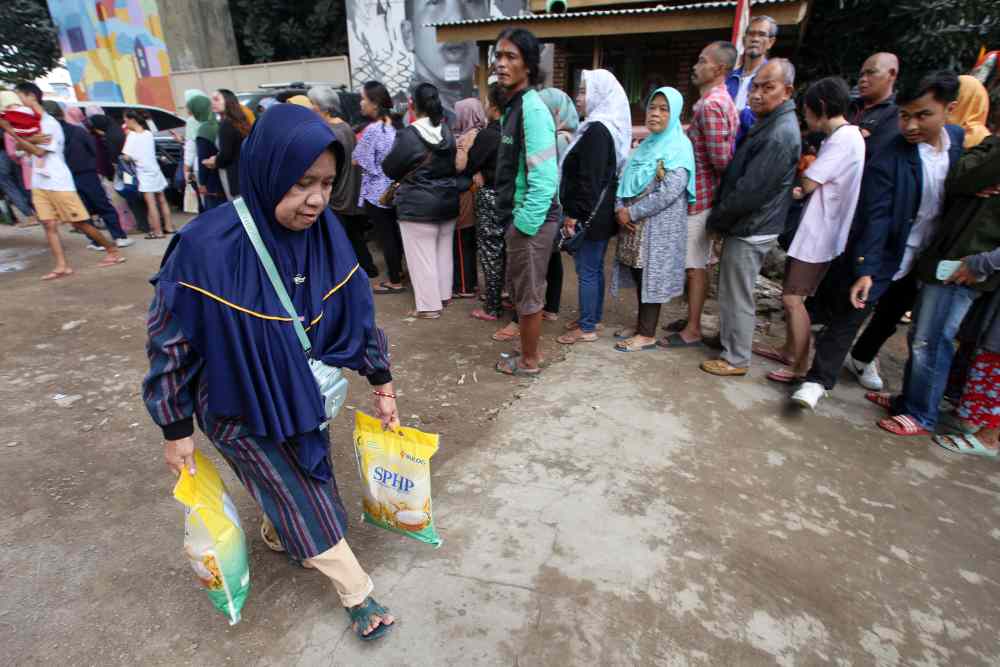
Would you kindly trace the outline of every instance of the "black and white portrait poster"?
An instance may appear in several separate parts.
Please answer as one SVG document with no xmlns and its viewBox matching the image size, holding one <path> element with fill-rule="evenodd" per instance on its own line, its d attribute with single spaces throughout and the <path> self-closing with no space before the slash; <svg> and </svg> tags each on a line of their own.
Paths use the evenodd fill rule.
<svg viewBox="0 0 1000 667">
<path fill-rule="evenodd" d="M 436 40 L 436 31 L 425 24 L 520 14 L 525 5 L 525 0 L 346 0 L 351 68 L 355 88 L 372 79 L 383 82 L 396 100 L 404 101 L 417 83 L 428 82 L 438 87 L 443 102 L 450 109 L 459 100 L 473 95 L 475 68 L 478 62 L 478 53 L 475 43 L 439 44 Z"/>
</svg>

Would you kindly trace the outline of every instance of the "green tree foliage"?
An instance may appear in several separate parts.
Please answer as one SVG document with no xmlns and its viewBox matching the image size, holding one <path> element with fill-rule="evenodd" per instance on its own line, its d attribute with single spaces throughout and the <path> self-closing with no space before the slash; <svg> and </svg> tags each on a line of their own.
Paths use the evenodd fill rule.
<svg viewBox="0 0 1000 667">
<path fill-rule="evenodd" d="M 0 15 L 0 81 L 13 82 L 20 80 L 31 80 L 45 75 L 58 66 L 61 55 L 56 29 L 51 19 L 45 0 L 17 0 L 10 2 L 4 2 Z"/>
<path fill-rule="evenodd" d="M 345 0 L 274 0 L 263 2 L 259 0 L 230 0 L 230 8 L 241 60 L 245 64 L 311 58 L 346 54 L 348 49 Z"/>
<path fill-rule="evenodd" d="M 901 59 L 901 76 L 905 81 L 934 69 L 951 69 L 963 74 L 972 68 L 982 45 L 989 49 L 1000 49 L 1000 15 L 993 0 L 815 0 L 798 59 L 803 82 L 836 73 L 855 80 L 862 63 L 871 54 L 880 51 L 895 52 Z"/>
</svg>

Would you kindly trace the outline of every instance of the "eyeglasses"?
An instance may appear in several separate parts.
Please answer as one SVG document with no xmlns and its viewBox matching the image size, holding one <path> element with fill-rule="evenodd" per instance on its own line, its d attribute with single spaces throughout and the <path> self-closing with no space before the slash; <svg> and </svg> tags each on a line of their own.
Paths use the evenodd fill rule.
<svg viewBox="0 0 1000 667">
<path fill-rule="evenodd" d="M 755 31 L 747 30 L 745 34 L 748 37 L 752 37 L 769 38 L 773 35 L 768 31 Z"/>
</svg>

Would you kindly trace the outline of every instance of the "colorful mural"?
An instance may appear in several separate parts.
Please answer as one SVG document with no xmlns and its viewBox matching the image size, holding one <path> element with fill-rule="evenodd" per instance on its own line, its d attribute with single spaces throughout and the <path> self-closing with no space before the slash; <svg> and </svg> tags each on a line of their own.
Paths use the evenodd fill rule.
<svg viewBox="0 0 1000 667">
<path fill-rule="evenodd" d="M 170 67 L 156 0 L 48 0 L 49 11 L 58 30 L 60 45 L 79 100 L 114 101 L 174 108 L 169 79 Z"/>
</svg>

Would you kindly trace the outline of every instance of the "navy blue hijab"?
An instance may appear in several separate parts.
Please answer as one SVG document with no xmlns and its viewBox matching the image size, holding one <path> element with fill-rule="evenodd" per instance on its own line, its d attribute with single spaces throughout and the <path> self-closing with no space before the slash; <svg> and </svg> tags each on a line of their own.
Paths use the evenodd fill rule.
<svg viewBox="0 0 1000 667">
<path fill-rule="evenodd" d="M 323 481 L 331 479 L 327 436 L 318 429 L 324 419 L 323 401 L 308 365 L 307 357 L 232 204 L 223 205 L 201 215 L 177 233 L 165 256 L 159 273 L 153 279 L 191 346 L 204 359 L 210 414 L 242 418 L 252 434 L 270 443 L 293 442 L 300 466 L 312 476 Z M 343 149 L 328 126 L 317 114 L 296 105 L 280 104 L 271 109 L 256 124 L 243 145 L 240 172 L 242 194 L 313 345 L 312 356 L 334 366 L 356 370 L 364 369 L 366 347 L 375 333 L 373 300 L 369 283 L 342 228 L 328 207 L 309 230 L 294 232 L 278 224 L 274 208 L 324 150 L 332 150 L 338 162 L 338 178 L 348 170 Z M 297 276 L 306 278 L 301 285 L 292 280 Z"/>
</svg>

